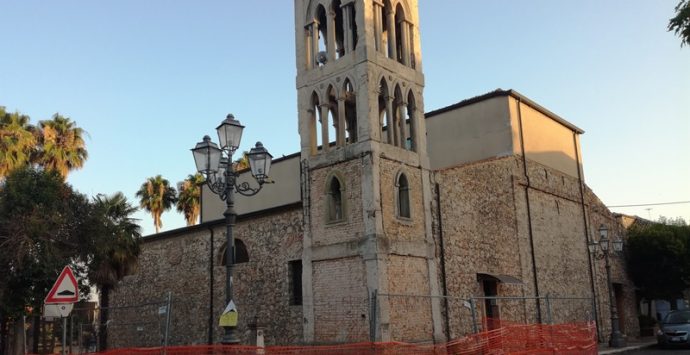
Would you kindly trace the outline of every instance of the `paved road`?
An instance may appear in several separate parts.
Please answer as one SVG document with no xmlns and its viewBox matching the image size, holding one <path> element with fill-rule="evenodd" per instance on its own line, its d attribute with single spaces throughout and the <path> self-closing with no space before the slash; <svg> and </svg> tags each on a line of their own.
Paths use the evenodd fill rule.
<svg viewBox="0 0 690 355">
<path fill-rule="evenodd" d="M 678 349 L 661 349 L 660 347 L 654 346 L 645 349 L 637 350 L 625 353 L 628 354 L 634 354 L 655 355 L 690 355 L 690 348 Z"/>
</svg>

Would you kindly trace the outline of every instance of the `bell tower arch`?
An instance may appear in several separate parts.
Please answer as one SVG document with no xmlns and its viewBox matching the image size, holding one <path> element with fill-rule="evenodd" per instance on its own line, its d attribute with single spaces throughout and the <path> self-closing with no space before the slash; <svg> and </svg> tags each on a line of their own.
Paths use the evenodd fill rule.
<svg viewBox="0 0 690 355">
<path fill-rule="evenodd" d="M 424 117 L 423 80 L 417 0 L 295 0 L 295 31 L 298 104 L 298 128 L 300 136 L 304 224 L 303 267 L 304 327 L 305 341 L 380 341 L 414 339 L 417 333 L 429 340 L 442 340 L 440 303 L 430 297 L 411 312 L 407 300 L 386 296 L 395 293 L 439 295 L 431 221 L 431 189 Z M 329 324 L 331 319 L 338 319 L 337 324 Z"/>
<path fill-rule="evenodd" d="M 376 142 L 388 144 L 425 154 L 426 145 L 423 126 L 423 80 L 417 9 L 417 0 L 295 0 L 295 29 L 299 127 L 303 158 L 319 155 L 348 145 Z M 314 106 L 313 95 L 319 96 L 319 104 Z M 416 105 L 409 106 L 407 100 L 412 96 Z M 395 140 L 390 140 L 389 131 L 394 133 Z M 382 90 L 381 83 L 386 84 L 387 91 Z M 412 106 L 417 110 L 410 112 Z"/>
</svg>

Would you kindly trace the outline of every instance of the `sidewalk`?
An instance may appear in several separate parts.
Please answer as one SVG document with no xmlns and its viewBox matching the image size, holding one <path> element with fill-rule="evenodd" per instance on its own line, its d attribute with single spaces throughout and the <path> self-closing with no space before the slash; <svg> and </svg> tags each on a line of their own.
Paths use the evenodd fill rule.
<svg viewBox="0 0 690 355">
<path fill-rule="evenodd" d="M 656 344 L 656 339 L 653 337 L 647 337 L 632 341 L 629 341 L 626 347 L 620 348 L 610 348 L 607 343 L 599 343 L 598 354 L 616 354 L 623 353 L 634 350 L 645 348 L 652 346 Z"/>
</svg>

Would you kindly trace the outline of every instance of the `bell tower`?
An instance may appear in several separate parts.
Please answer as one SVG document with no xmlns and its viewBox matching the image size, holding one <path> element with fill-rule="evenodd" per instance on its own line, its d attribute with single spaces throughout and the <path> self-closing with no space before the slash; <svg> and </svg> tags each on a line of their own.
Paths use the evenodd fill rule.
<svg viewBox="0 0 690 355">
<path fill-rule="evenodd" d="M 305 341 L 314 342 L 414 339 L 415 333 L 427 340 L 441 339 L 440 305 L 434 298 L 420 299 L 412 311 L 408 299 L 394 298 L 392 294 L 438 295 L 438 281 L 431 222 L 431 188 L 424 116 L 422 67 L 417 0 L 295 0 L 295 28 L 299 129 L 301 148 L 304 225 L 303 265 L 304 325 Z"/>
</svg>

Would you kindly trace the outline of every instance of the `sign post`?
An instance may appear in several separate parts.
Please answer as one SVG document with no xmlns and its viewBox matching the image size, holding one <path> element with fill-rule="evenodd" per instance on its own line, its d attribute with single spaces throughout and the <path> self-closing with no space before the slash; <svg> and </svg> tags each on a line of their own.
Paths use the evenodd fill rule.
<svg viewBox="0 0 690 355">
<path fill-rule="evenodd" d="M 62 332 L 62 355 L 66 355 L 67 322 L 67 318 L 73 308 L 74 303 L 78 301 L 79 297 L 77 280 L 73 272 L 69 266 L 65 266 L 59 276 L 55 283 L 44 300 L 44 317 L 55 317 L 59 316 L 63 319 Z"/>
</svg>

